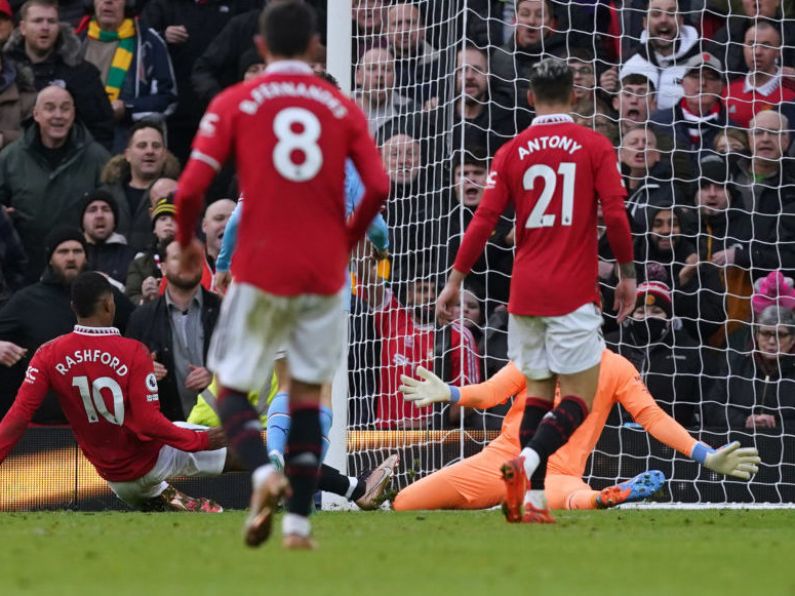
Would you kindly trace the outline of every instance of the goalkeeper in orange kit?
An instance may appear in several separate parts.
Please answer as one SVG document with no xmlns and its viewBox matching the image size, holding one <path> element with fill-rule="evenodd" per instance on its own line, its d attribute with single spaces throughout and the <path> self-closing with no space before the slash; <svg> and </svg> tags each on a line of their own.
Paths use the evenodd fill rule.
<svg viewBox="0 0 795 596">
<path fill-rule="evenodd" d="M 597 491 L 590 488 L 582 479 L 586 461 L 598 440 L 610 412 L 616 403 L 620 403 L 652 436 L 715 472 L 746 480 L 756 471 L 760 459 L 755 448 L 742 448 L 735 442 L 715 450 L 691 437 L 687 431 L 656 404 L 633 365 L 623 357 L 607 349 L 602 354 L 600 375 L 592 410 L 567 443 L 550 457 L 544 490 L 551 509 L 587 509 L 604 508 L 646 498 L 662 487 L 665 479 L 661 471 L 645 472 L 628 481 Z M 459 388 L 447 385 L 432 373 L 419 366 L 418 371 L 422 381 L 403 376 L 401 389 L 406 399 L 422 407 L 438 402 L 451 402 L 466 407 L 489 408 L 516 396 L 513 406 L 505 417 L 500 435 L 479 453 L 421 479 L 398 493 L 393 504 L 395 510 L 444 509 L 482 509 L 500 504 L 506 494 L 500 470 L 502 463 L 520 454 L 519 429 L 525 402 L 525 377 L 513 364 L 509 363 L 487 382 Z"/>
</svg>

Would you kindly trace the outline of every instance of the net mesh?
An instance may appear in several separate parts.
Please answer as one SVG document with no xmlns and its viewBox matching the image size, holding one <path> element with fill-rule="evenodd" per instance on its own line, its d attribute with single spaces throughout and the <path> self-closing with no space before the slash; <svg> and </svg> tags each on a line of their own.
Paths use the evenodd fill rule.
<svg viewBox="0 0 795 596">
<path fill-rule="evenodd" d="M 479 450 L 498 432 L 512 400 L 483 412 L 448 405 L 419 410 L 405 404 L 398 391 L 400 373 L 415 375 L 418 364 L 434 371 L 448 383 L 465 384 L 488 379 L 507 363 L 507 300 L 513 260 L 513 213 L 506 211 L 465 285 L 461 308 L 454 321 L 434 321 L 433 304 L 485 186 L 489 162 L 498 148 L 531 122 L 533 111 L 527 97 L 529 68 L 544 56 L 566 59 L 575 76 L 574 120 L 607 136 L 613 143 L 628 192 L 627 207 L 633 231 L 638 282 L 662 282 L 670 291 L 643 295 L 644 314 L 623 327 L 616 324 L 612 305 L 617 273 L 604 232 L 600 229 L 600 274 L 607 344 L 633 362 L 658 404 L 696 436 L 716 447 L 734 438 L 759 448 L 764 462 L 750 486 L 710 474 L 648 436 L 620 405 L 615 408 L 586 469 L 585 480 L 598 489 L 648 468 L 662 468 L 671 479 L 671 500 L 791 502 L 793 491 L 792 423 L 795 418 L 795 363 L 793 359 L 795 290 L 795 180 L 789 131 L 795 96 L 795 26 L 787 3 L 651 0 L 565 2 L 476 0 L 464 2 L 399 2 L 354 0 L 352 68 L 355 98 L 365 112 L 393 183 L 385 215 L 391 233 L 390 259 L 377 264 L 359 257 L 350 332 L 348 424 L 351 473 L 359 473 L 396 449 L 404 454 L 398 480 L 399 487 Z"/>
</svg>

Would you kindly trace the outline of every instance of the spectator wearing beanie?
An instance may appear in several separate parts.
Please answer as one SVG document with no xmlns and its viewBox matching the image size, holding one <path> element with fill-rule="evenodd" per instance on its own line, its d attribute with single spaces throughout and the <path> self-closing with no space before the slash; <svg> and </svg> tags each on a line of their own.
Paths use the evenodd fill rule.
<svg viewBox="0 0 795 596">
<path fill-rule="evenodd" d="M 660 407 L 684 426 L 691 426 L 696 423 L 701 397 L 709 387 L 710 369 L 705 364 L 698 343 L 683 329 L 676 329 L 672 319 L 673 304 L 669 285 L 659 281 L 649 281 L 640 284 L 637 289 L 635 309 L 618 330 L 605 338 L 608 347 L 625 357 L 643 374 L 646 385 Z"/>
<path fill-rule="evenodd" d="M 139 305 L 156 299 L 159 295 L 160 281 L 162 277 L 161 264 L 164 258 L 165 248 L 176 236 L 176 208 L 172 197 L 160 199 L 155 205 L 151 212 L 152 235 L 147 249 L 136 256 L 128 269 L 125 286 L 125 294 L 134 304 Z"/>
<path fill-rule="evenodd" d="M 4 364 L 0 373 L 0 416 L 8 409 L 24 376 L 26 366 L 38 347 L 56 337 L 71 331 L 77 320 L 70 306 L 70 287 L 75 278 L 87 268 L 86 257 L 86 245 L 84 236 L 77 228 L 57 227 L 46 237 L 44 252 L 48 265 L 40 281 L 17 292 L 0 311 L 0 363 Z M 47 397 L 33 420 L 38 423 L 64 423 L 64 418 L 56 399 L 53 395 Z M 124 330 L 133 305 L 114 287 L 114 297 L 116 301 L 116 313 L 115 324 Z"/>
<path fill-rule="evenodd" d="M 125 284 L 128 270 L 135 255 L 134 249 L 128 246 L 125 237 L 115 231 L 118 218 L 118 207 L 113 197 L 109 192 L 102 190 L 97 190 L 86 194 L 82 208 L 81 225 L 86 243 L 88 269 L 104 273 L 120 284 Z"/>
</svg>

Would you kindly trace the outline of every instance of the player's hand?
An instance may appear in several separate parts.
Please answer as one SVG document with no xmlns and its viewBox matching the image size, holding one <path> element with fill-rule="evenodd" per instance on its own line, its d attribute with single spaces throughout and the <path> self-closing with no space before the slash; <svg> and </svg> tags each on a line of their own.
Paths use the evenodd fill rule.
<svg viewBox="0 0 795 596">
<path fill-rule="evenodd" d="M 22 359 L 27 354 L 27 349 L 21 347 L 9 341 L 0 341 L 0 364 L 10 367 L 14 365 Z"/>
<path fill-rule="evenodd" d="M 184 273 L 192 273 L 203 268 L 204 251 L 201 243 L 194 237 L 186 247 L 180 247 L 180 253 L 179 257 L 180 261 L 180 271 Z"/>
<path fill-rule="evenodd" d="M 216 271 L 214 275 L 214 281 L 213 283 L 215 292 L 224 297 L 228 290 L 232 280 L 232 276 L 230 271 Z"/>
<path fill-rule="evenodd" d="M 759 470 L 757 466 L 761 461 L 756 449 L 751 447 L 747 448 L 740 448 L 740 442 L 736 441 L 722 447 L 714 452 L 707 455 L 703 465 L 714 472 L 746 480 L 750 479 L 751 474 L 755 473 Z"/>
<path fill-rule="evenodd" d="M 406 375 L 401 375 L 401 381 L 403 384 L 399 386 L 399 390 L 403 395 L 404 399 L 408 401 L 413 402 L 419 407 L 424 407 L 436 403 L 449 401 L 451 393 L 449 386 L 443 382 L 440 378 L 430 371 L 421 366 L 417 366 L 417 375 L 423 379 L 422 382 Z"/>
<path fill-rule="evenodd" d="M 142 303 L 153 301 L 158 297 L 159 289 L 159 282 L 154 276 L 149 276 L 143 280 L 141 287 L 141 299 Z"/>
<path fill-rule="evenodd" d="M 751 415 L 747 417 L 745 427 L 749 429 L 760 428 L 776 428 L 776 419 L 774 416 L 767 414 L 759 414 L 757 415 Z"/>
<path fill-rule="evenodd" d="M 182 25 L 173 25 L 167 27 L 164 32 L 165 40 L 170 44 L 180 44 L 185 42 L 188 40 L 189 36 L 187 29 Z"/>
<path fill-rule="evenodd" d="M 152 352 L 151 354 L 153 361 L 155 377 L 158 382 L 167 376 L 168 372 L 167 368 L 161 363 L 157 361 L 157 356 L 156 352 Z"/>
<path fill-rule="evenodd" d="M 636 297 L 636 280 L 633 278 L 625 278 L 620 280 L 615 290 L 615 296 L 613 308 L 617 315 L 617 323 L 620 324 L 625 318 L 631 314 L 635 307 Z"/>
<path fill-rule="evenodd" d="M 196 366 L 192 364 L 188 364 L 188 368 L 189 372 L 185 379 L 185 388 L 189 390 L 198 392 L 202 391 L 209 386 L 212 380 L 212 373 L 204 367 Z"/>
<path fill-rule="evenodd" d="M 219 449 L 227 446 L 227 442 L 223 427 L 219 427 L 209 428 L 207 432 L 209 440 L 209 445 L 208 450 L 214 450 Z"/>
</svg>

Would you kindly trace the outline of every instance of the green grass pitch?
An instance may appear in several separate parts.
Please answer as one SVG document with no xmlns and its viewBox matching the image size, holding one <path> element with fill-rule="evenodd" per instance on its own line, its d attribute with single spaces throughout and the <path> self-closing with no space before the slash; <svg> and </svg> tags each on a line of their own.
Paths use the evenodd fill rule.
<svg viewBox="0 0 795 596">
<path fill-rule="evenodd" d="M 256 550 L 244 548 L 240 535 L 243 512 L 228 512 L 220 515 L 56 512 L 0 514 L 0 595 L 38 595 L 210 595 L 235 596 L 249 594 L 305 596 L 340 595 L 363 596 L 477 595 L 486 596 L 564 594 L 767 595 L 795 594 L 795 569 L 792 562 L 795 543 L 795 510 L 616 510 L 604 512 L 560 512 L 556 526 L 506 525 L 499 512 L 323 512 L 314 516 L 314 529 L 321 548 L 314 552 L 285 552 L 280 546 L 278 521 L 271 542 Z"/>
</svg>

